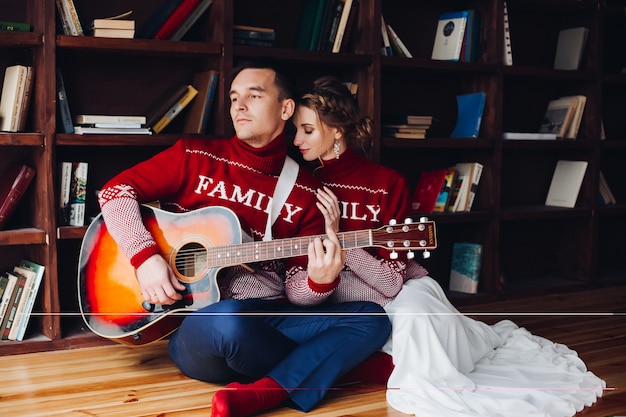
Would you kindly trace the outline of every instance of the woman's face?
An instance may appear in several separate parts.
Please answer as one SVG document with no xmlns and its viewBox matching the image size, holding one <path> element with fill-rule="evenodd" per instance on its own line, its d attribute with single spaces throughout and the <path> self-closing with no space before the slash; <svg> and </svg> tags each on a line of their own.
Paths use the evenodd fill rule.
<svg viewBox="0 0 626 417">
<path fill-rule="evenodd" d="M 301 105 L 297 107 L 293 120 L 296 130 L 294 141 L 294 145 L 298 147 L 305 161 L 311 161 L 319 158 L 323 160 L 327 160 L 337 158 L 333 148 L 335 140 L 339 140 L 341 136 L 337 128 L 330 127 L 322 122 L 315 111 L 305 106 Z M 342 150 L 346 147 L 341 146 Z"/>
</svg>

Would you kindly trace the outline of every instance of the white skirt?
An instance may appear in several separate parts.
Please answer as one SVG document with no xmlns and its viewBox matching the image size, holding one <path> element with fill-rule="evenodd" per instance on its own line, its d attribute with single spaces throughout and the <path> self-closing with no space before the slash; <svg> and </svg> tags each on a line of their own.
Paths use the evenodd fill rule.
<svg viewBox="0 0 626 417">
<path fill-rule="evenodd" d="M 392 355 L 395 367 L 388 382 L 387 399 L 390 405 L 399 411 L 419 417 L 557 417 L 571 416 L 595 402 L 602 394 L 605 382 L 589 372 L 577 353 L 566 346 L 535 335 L 505 319 L 491 326 L 463 315 L 450 303 L 440 285 L 430 277 L 409 280 L 395 299 L 385 306 L 392 323 L 392 336 L 381 350 Z"/>
</svg>

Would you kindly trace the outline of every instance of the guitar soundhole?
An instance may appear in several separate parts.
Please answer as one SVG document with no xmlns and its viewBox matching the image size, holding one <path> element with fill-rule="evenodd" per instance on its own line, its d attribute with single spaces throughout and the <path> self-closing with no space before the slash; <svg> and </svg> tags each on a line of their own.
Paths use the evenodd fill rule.
<svg viewBox="0 0 626 417">
<path fill-rule="evenodd" d="M 201 275 L 207 270 L 207 251 L 205 247 L 200 244 L 195 242 L 191 242 L 184 245 L 180 248 L 176 254 L 174 265 L 178 274 L 183 278 L 191 280 L 199 275 Z"/>
</svg>

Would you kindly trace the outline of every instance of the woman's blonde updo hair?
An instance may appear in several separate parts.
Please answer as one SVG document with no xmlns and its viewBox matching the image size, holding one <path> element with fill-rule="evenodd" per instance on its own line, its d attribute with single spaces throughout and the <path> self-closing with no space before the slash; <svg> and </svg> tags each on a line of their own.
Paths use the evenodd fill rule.
<svg viewBox="0 0 626 417">
<path fill-rule="evenodd" d="M 346 86 L 334 76 L 324 76 L 315 80 L 311 89 L 298 100 L 298 104 L 314 110 L 322 122 L 328 126 L 336 128 L 342 133 L 348 147 L 359 148 L 364 151 L 371 145 L 372 123 L 371 119 L 361 114 L 356 101 Z"/>
</svg>

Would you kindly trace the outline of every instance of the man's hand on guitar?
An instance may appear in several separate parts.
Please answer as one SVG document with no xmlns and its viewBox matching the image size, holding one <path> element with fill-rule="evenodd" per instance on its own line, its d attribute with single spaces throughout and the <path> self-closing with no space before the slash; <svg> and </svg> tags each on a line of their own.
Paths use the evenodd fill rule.
<svg viewBox="0 0 626 417">
<path fill-rule="evenodd" d="M 141 265 L 137 269 L 136 273 L 144 300 L 152 304 L 170 305 L 182 299 L 180 292 L 185 290 L 185 286 L 179 282 L 170 266 L 161 255 L 155 254 L 149 258 Z"/>
</svg>

